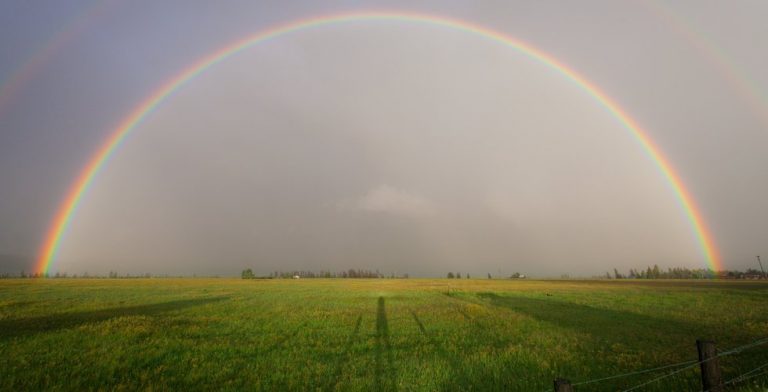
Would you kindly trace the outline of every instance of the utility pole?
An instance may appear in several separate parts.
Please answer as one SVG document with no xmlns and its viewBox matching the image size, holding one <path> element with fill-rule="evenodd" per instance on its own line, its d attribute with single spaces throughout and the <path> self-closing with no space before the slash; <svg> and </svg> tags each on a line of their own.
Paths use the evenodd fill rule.
<svg viewBox="0 0 768 392">
<path fill-rule="evenodd" d="M 762 265 L 759 254 L 757 257 L 756 255 L 759 265 L 760 265 L 763 277 L 765 277 L 765 272 Z"/>
</svg>

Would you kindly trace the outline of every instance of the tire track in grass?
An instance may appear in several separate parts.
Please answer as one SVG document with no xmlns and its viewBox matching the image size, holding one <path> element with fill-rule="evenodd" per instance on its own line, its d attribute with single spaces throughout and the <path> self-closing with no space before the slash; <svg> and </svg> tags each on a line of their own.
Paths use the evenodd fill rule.
<svg viewBox="0 0 768 392">
<path fill-rule="evenodd" d="M 480 306 L 491 311 L 490 305 L 485 303 L 473 301 L 463 297 L 444 293 L 443 295 L 448 297 L 455 310 L 465 318 L 466 322 L 470 324 L 475 332 L 472 336 L 477 343 L 486 345 L 490 342 L 492 347 L 496 348 L 500 348 L 512 342 L 512 340 L 504 337 L 498 330 L 487 325 L 478 318 L 472 316 L 465 311 L 462 307 L 468 304 Z"/>
<path fill-rule="evenodd" d="M 284 347 L 286 342 L 293 339 L 297 337 L 302 330 L 309 324 L 305 321 L 296 326 L 294 330 L 286 334 L 279 338 L 273 343 L 267 347 L 262 351 L 257 351 L 257 356 L 262 356 Z"/>
<path fill-rule="evenodd" d="M 472 352 L 480 353 L 484 350 L 490 350 L 498 357 L 494 364 L 479 365 L 470 361 L 462 368 L 466 375 L 461 383 L 446 386 L 449 390 L 458 385 L 459 390 L 524 390 L 539 389 L 538 380 L 532 380 L 529 374 L 539 366 L 526 358 L 518 356 L 507 357 L 499 362 L 498 358 L 506 357 L 504 353 L 511 345 L 515 344 L 515 337 L 503 334 L 504 327 L 500 325 L 494 326 L 493 322 L 482 316 L 473 316 L 465 310 L 468 305 L 478 306 L 486 310 L 493 310 L 493 307 L 486 303 L 471 300 L 462 295 L 443 293 L 451 305 L 452 309 L 462 316 L 470 328 L 462 340 L 465 357 Z"/>
<path fill-rule="evenodd" d="M 339 354 L 334 366 L 334 370 L 323 384 L 322 390 L 333 390 L 341 376 L 344 365 L 350 361 L 352 357 L 351 350 L 353 344 L 357 340 L 362 322 L 362 314 L 357 317 L 352 333 L 349 336 L 345 345 Z"/>
<path fill-rule="evenodd" d="M 287 348 L 286 343 L 294 339 L 310 324 L 306 321 L 299 324 L 291 331 L 284 334 L 268 345 L 257 345 L 254 351 L 249 355 L 257 364 L 257 371 L 261 372 L 263 367 L 266 366 L 266 371 L 270 371 L 273 365 L 269 363 L 269 359 L 265 360 L 268 355 L 272 355 L 274 352 Z M 265 388 L 270 390 L 286 388 L 286 381 L 280 377 L 276 378 L 268 378 L 264 380 L 265 384 L 261 385 L 259 389 Z M 249 371 L 245 364 L 241 366 L 240 371 Z"/>
<path fill-rule="evenodd" d="M 452 355 L 434 336 L 428 333 L 423 323 L 420 319 L 415 311 L 411 309 L 410 312 L 419 329 L 430 345 L 434 348 L 435 352 L 447 362 L 451 368 L 452 373 L 450 376 L 450 380 L 460 380 L 460 385 L 466 386 L 471 385 L 469 378 L 465 370 L 462 362 L 458 360 L 456 355 Z"/>
</svg>

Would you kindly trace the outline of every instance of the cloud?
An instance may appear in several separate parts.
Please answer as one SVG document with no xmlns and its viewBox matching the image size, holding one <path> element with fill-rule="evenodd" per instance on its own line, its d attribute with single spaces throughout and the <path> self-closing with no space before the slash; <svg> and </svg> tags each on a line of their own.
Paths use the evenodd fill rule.
<svg viewBox="0 0 768 392">
<path fill-rule="evenodd" d="M 340 209 L 348 209 L 408 216 L 419 216 L 430 215 L 434 213 L 436 209 L 435 204 L 428 199 L 418 194 L 394 187 L 386 184 L 382 184 L 370 190 L 363 196 L 355 200 L 343 200 L 339 205 Z"/>
</svg>

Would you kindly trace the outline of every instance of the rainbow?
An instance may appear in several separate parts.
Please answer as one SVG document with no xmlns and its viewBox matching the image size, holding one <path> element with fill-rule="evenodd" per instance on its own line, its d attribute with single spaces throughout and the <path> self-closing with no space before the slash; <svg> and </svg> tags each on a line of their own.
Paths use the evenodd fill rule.
<svg viewBox="0 0 768 392">
<path fill-rule="evenodd" d="M 658 2 L 648 1 L 646 2 L 637 2 L 640 7 L 645 9 L 678 35 L 684 38 L 687 44 L 696 50 L 723 77 L 729 86 L 745 103 L 754 116 L 765 125 L 768 125 L 768 98 L 756 87 L 760 85 L 750 79 L 745 73 L 740 71 L 738 66 L 720 49 L 703 38 L 702 34 L 698 33 L 692 25 L 682 18 L 678 16 L 662 3 Z"/>
<path fill-rule="evenodd" d="M 417 23 L 449 28 L 483 37 L 519 51 L 565 77 L 598 102 L 626 128 L 642 146 L 668 181 L 689 220 L 707 263 L 714 270 L 722 269 L 714 242 L 693 199 L 672 167 L 659 149 L 637 123 L 614 101 L 598 88 L 576 72 L 546 53 L 503 33 L 460 20 L 438 16 L 399 12 L 377 12 L 346 13 L 307 18 L 272 27 L 232 43 L 202 58 L 162 85 L 137 106 L 114 130 L 89 161 L 69 190 L 49 228 L 39 254 L 36 271 L 42 274 L 47 273 L 56 257 L 58 249 L 82 198 L 101 169 L 131 131 L 145 118 L 178 89 L 208 69 L 236 54 L 257 44 L 291 33 L 331 25 L 363 21 L 391 21 Z"/>
<path fill-rule="evenodd" d="M 4 83 L 0 84 L 0 116 L 5 114 L 7 108 L 25 84 L 32 80 L 36 74 L 48 64 L 51 58 L 76 37 L 85 32 L 87 28 L 113 9 L 117 4 L 117 0 L 109 0 L 95 3 L 79 14 L 57 33 L 52 36 L 35 54 L 26 61 L 14 72 L 10 74 Z"/>
</svg>

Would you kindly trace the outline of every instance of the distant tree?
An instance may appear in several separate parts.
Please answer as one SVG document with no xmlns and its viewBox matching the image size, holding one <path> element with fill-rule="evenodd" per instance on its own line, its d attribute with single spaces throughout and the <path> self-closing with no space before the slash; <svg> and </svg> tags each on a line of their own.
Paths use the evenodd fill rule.
<svg viewBox="0 0 768 392">
<path fill-rule="evenodd" d="M 466 279 L 470 279 L 470 275 L 468 272 L 466 275 Z"/>
<path fill-rule="evenodd" d="M 254 274 L 252 270 L 249 268 L 242 271 L 241 276 L 242 279 L 252 279 L 254 278 Z"/>
<path fill-rule="evenodd" d="M 461 273 L 457 272 L 456 275 L 456 279 L 461 279 Z"/>
<path fill-rule="evenodd" d="M 492 279 L 492 277 L 490 273 L 488 273 L 487 276 L 488 279 Z"/>
<path fill-rule="evenodd" d="M 447 277 L 449 279 L 453 279 L 454 277 L 454 276 L 453 272 L 448 272 Z"/>
</svg>

